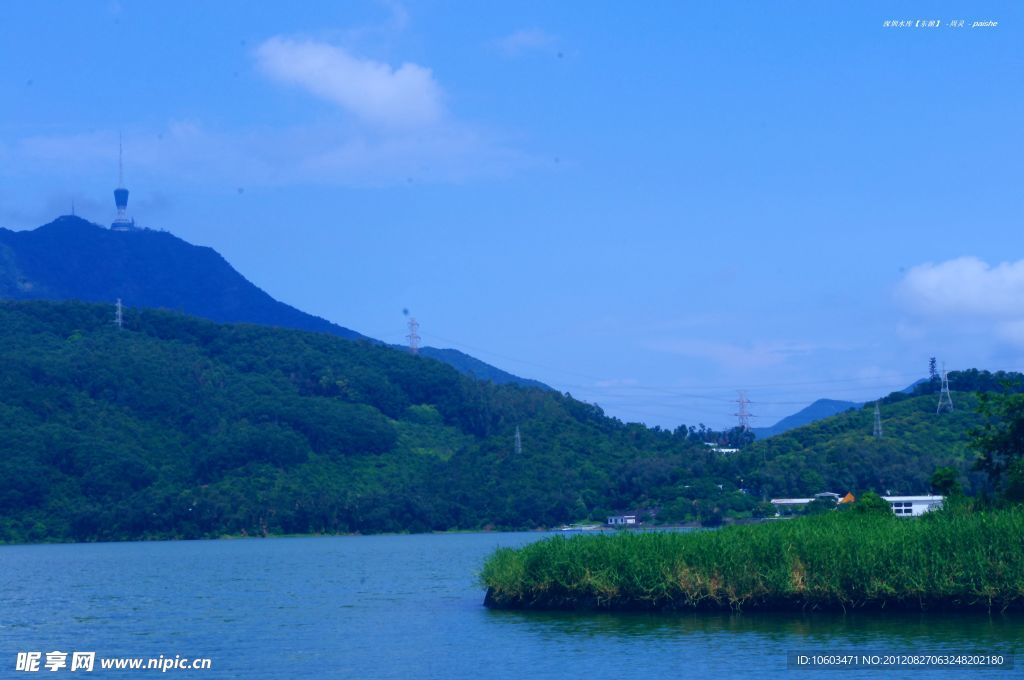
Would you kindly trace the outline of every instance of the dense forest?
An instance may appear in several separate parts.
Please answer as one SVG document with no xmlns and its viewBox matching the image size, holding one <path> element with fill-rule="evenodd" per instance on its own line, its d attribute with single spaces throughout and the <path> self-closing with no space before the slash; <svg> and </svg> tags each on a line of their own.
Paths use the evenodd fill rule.
<svg viewBox="0 0 1024 680">
<path fill-rule="evenodd" d="M 0 310 L 0 541 L 95 540 L 154 537 L 194 537 L 236 534 L 409 531 L 550 526 L 613 512 L 677 503 L 680 517 L 699 518 L 715 507 L 750 513 L 757 501 L 737 491 L 726 462 L 703 446 L 704 432 L 686 428 L 671 432 L 607 418 L 599 408 L 550 390 L 476 381 L 439 362 L 378 345 L 320 334 L 247 325 L 222 325 L 170 312 L 127 310 L 123 331 L 113 325 L 112 307 L 80 303 L 6 302 Z M 521 431 L 521 453 L 514 446 L 516 427 Z M 676 491 L 685 484 L 685 503 Z"/>
<path fill-rule="evenodd" d="M 873 440 L 869 410 L 849 412 L 746 447 L 738 454 L 720 454 L 703 442 L 745 442 L 750 433 L 716 433 L 683 425 L 672 431 L 609 419 L 598 407 L 551 390 L 477 381 L 438 361 L 372 343 L 307 332 L 210 322 L 171 312 L 129 309 L 121 331 L 113 323 L 112 307 L 80 302 L 0 302 L 0 541 L 88 540 L 243 535 L 542 527 L 633 511 L 659 522 L 698 521 L 713 525 L 725 518 L 769 513 L 769 496 L 866 489 L 923 493 L 936 466 L 955 464 L 971 489 L 966 431 L 978 421 L 969 394 L 955 392 L 956 412 L 935 417 L 933 395 L 901 395 L 882 405 L 886 437 Z M 515 447 L 515 429 L 521 432 L 521 451 Z"/>
</svg>

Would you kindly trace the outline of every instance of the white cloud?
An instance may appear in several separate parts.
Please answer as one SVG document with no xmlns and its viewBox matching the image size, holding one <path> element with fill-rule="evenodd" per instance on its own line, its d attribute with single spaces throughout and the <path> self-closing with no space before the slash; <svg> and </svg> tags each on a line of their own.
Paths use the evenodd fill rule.
<svg viewBox="0 0 1024 680">
<path fill-rule="evenodd" d="M 536 28 L 518 30 L 494 41 L 494 45 L 502 52 L 508 56 L 518 56 L 524 53 L 549 47 L 555 44 L 557 40 L 554 36 Z"/>
<path fill-rule="evenodd" d="M 264 41 L 255 51 L 258 67 L 274 80 L 301 87 L 313 94 L 336 104 L 362 121 L 378 126 L 407 129 L 433 125 L 443 118 L 443 93 L 429 68 L 407 62 L 396 68 L 381 62 L 357 57 L 340 47 L 317 41 L 292 39 L 277 36 Z"/>
<path fill-rule="evenodd" d="M 518 150 L 493 130 L 461 121 L 444 112 L 442 91 L 429 68 L 407 62 L 396 67 L 356 56 L 350 51 L 322 41 L 276 37 L 264 41 L 253 53 L 260 70 L 274 80 L 297 86 L 338 106 L 350 116 L 325 118 L 274 127 L 253 125 L 214 130 L 199 120 L 173 120 L 159 128 L 124 130 L 125 176 L 128 187 L 192 185 L 232 188 L 308 184 L 358 187 L 418 184 L 458 183 L 475 179 L 505 176 L 540 163 L 531 155 Z M 37 173 L 52 178 L 57 175 L 69 180 L 94 175 L 99 167 L 116 176 L 117 130 L 95 130 L 87 132 L 35 135 L 0 144 L 0 177 Z M 395 32 L 409 19 L 400 3 L 386 3 L 392 11 Z"/>
<path fill-rule="evenodd" d="M 1024 260 L 1005 262 L 992 266 L 976 257 L 966 256 L 935 264 L 927 263 L 911 268 L 898 285 L 897 294 L 913 311 L 927 315 L 953 315 L 982 317 L 992 319 L 1024 319 Z"/>
<path fill-rule="evenodd" d="M 1018 347 L 1024 346 L 1024 260 L 991 265 L 976 257 L 965 256 L 938 263 L 927 263 L 913 267 L 906 273 L 895 289 L 897 298 L 922 321 L 941 319 L 941 328 L 948 332 L 985 336 Z"/>
</svg>

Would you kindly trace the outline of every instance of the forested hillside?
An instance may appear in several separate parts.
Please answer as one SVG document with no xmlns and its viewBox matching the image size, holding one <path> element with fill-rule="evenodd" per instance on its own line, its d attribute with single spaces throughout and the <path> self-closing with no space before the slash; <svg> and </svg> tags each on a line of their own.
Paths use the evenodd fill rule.
<svg viewBox="0 0 1024 680">
<path fill-rule="evenodd" d="M 680 519 L 707 517 L 728 508 L 749 513 L 756 501 L 736 491 L 726 462 L 699 443 L 705 434 L 682 428 L 673 433 L 609 419 L 596 407 L 548 390 L 474 381 L 441 362 L 372 344 L 318 334 L 245 325 L 222 325 L 169 312 L 127 310 L 123 331 L 113 325 L 112 307 L 80 303 L 0 302 L 0 541 L 85 540 L 311 532 L 369 532 L 550 526 L 621 510 L 671 506 Z M 514 452 L 515 427 L 522 435 L 522 453 Z"/>
<path fill-rule="evenodd" d="M 697 521 L 713 524 L 724 518 L 766 514 L 765 498 L 811 494 L 822 490 L 926 493 L 936 467 L 954 465 L 969 492 L 981 490 L 983 479 L 970 471 L 975 454 L 968 447 L 969 431 L 981 422 L 973 392 L 954 390 L 955 412 L 935 415 L 937 385 L 926 381 L 912 394 L 896 393 L 880 401 L 884 436 L 872 437 L 873 404 L 744 447 L 739 454 L 718 454 L 704 441 L 749 441 L 749 432 L 716 433 L 684 427 L 669 431 L 607 418 L 598 407 L 546 389 L 479 382 L 438 361 L 368 342 L 343 340 L 329 335 L 245 325 L 222 325 L 170 312 L 127 309 L 123 331 L 113 325 L 113 306 L 80 303 L 0 302 L 0 541 L 87 540 L 294 533 L 409 531 L 552 526 L 632 510 L 656 522 Z M 950 375 L 954 388 L 1003 391 L 1020 376 L 971 372 Z M 516 427 L 523 438 L 520 453 L 514 447 Z"/>
<path fill-rule="evenodd" d="M 910 393 L 895 392 L 878 401 L 882 427 L 882 437 L 873 436 L 875 402 L 752 444 L 736 456 L 737 474 L 744 475 L 749 486 L 765 496 L 801 496 L 825 490 L 841 493 L 869 489 L 892 494 L 922 494 L 930 491 L 930 476 L 938 467 L 949 466 L 957 470 L 965 489 L 973 494 L 985 490 L 985 476 L 971 469 L 978 453 L 969 447 L 972 430 L 982 425 L 983 419 L 977 412 L 978 392 L 1019 392 L 1023 383 L 1021 374 L 970 370 L 948 374 L 954 408 L 952 412 L 937 413 L 939 380 L 921 381 Z"/>
</svg>

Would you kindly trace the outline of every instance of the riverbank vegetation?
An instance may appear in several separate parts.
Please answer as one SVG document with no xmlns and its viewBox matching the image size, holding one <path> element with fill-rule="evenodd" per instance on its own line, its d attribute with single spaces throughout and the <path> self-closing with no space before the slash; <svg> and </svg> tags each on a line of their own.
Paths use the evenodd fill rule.
<svg viewBox="0 0 1024 680">
<path fill-rule="evenodd" d="M 972 511 L 964 500 L 916 519 L 896 518 L 881 500 L 876 508 L 870 502 L 848 510 L 755 525 L 691 532 L 621 532 L 611 536 L 555 537 L 516 549 L 499 549 L 485 564 L 481 580 L 487 588 L 486 605 L 498 608 L 630 610 L 653 611 L 703 609 L 750 610 L 782 610 L 933 609 L 1024 610 L 1024 510 L 1020 507 Z"/>
</svg>

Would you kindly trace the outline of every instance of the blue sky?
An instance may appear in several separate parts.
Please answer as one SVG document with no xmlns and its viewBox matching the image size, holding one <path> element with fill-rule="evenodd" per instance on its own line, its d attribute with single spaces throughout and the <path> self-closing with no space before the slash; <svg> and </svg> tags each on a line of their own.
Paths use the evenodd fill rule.
<svg viewBox="0 0 1024 680">
<path fill-rule="evenodd" d="M 654 425 L 732 425 L 737 390 L 747 390 L 758 425 L 768 425 L 819 397 L 869 400 L 924 376 L 930 355 L 955 368 L 1024 369 L 1024 132 L 1024 10 L 1014 2 L 651 2 L 366 2 L 282 3 L 21 2 L 0 4 L 0 227 L 30 229 L 70 210 L 105 225 L 112 220 L 118 133 L 123 134 L 130 213 L 138 222 L 217 249 L 248 278 L 279 299 L 374 337 L 400 343 L 405 335 L 403 308 L 412 310 L 426 344 L 459 348 L 491 363 L 601 405 L 609 414 Z M 885 20 L 939 20 L 939 28 L 885 28 Z"/>
</svg>

